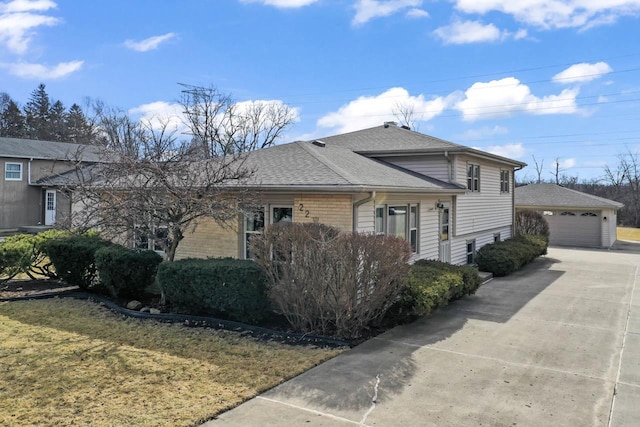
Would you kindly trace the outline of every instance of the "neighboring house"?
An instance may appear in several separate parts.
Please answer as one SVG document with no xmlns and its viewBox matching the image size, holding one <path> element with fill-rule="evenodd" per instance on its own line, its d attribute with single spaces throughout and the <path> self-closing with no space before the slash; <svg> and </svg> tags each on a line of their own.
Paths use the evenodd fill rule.
<svg viewBox="0 0 640 427">
<path fill-rule="evenodd" d="M 68 143 L 0 137 L 0 165 L 3 175 L 0 181 L 0 229 L 13 229 L 24 226 L 45 225 L 52 225 L 69 215 L 71 207 L 70 195 L 59 188 L 47 184 L 47 177 L 56 176 L 74 168 L 73 161 L 80 159 L 84 162 L 96 162 L 100 160 L 99 147 Z"/>
<path fill-rule="evenodd" d="M 587 247 L 611 247 L 617 239 L 617 210 L 623 207 L 622 203 L 576 191 L 553 184 L 530 184 L 525 186 L 517 187 L 515 191 L 516 201 L 516 210 L 534 210 L 543 214 L 548 222 L 550 231 L 550 244 L 557 245 Z"/>
<path fill-rule="evenodd" d="M 514 171 L 524 167 L 523 163 L 418 133 L 390 123 L 381 126 L 307 142 L 294 142 L 252 152 L 247 161 L 256 168 L 255 179 L 264 206 L 250 218 L 240 218 L 233 227 L 223 228 L 212 221 L 203 221 L 180 243 L 176 258 L 197 257 L 225 257 L 248 258 L 247 240 L 270 224 L 281 222 L 317 222 L 334 226 L 342 230 L 394 235 L 405 239 L 410 243 L 415 259 L 437 259 L 455 264 L 474 264 L 477 250 L 485 244 L 511 237 L 513 230 L 514 208 Z"/>
</svg>

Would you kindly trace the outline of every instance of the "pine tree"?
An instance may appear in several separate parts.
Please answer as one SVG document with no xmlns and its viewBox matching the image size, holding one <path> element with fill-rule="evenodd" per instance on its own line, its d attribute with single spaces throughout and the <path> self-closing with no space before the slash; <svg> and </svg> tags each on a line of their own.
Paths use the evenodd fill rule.
<svg viewBox="0 0 640 427">
<path fill-rule="evenodd" d="M 48 127 L 49 139 L 55 141 L 68 141 L 69 139 L 66 127 L 67 115 L 65 108 L 61 101 L 57 100 L 51 107 L 49 111 L 49 125 Z"/>
<path fill-rule="evenodd" d="M 94 127 L 90 124 L 80 106 L 74 103 L 70 108 L 66 116 L 66 128 L 68 141 L 83 144 L 89 144 L 93 142 L 95 138 L 95 132 Z"/>
<path fill-rule="evenodd" d="M 51 103 L 44 84 L 41 83 L 32 93 L 30 98 L 24 108 L 24 112 L 26 117 L 26 129 L 27 137 L 32 139 L 45 140 L 53 139 L 53 135 L 51 134 L 49 124 Z"/>
<path fill-rule="evenodd" d="M 5 137 L 24 138 L 26 135 L 25 122 L 25 118 L 17 104 L 10 97 L 4 108 L 0 113 L 0 136 Z"/>
</svg>

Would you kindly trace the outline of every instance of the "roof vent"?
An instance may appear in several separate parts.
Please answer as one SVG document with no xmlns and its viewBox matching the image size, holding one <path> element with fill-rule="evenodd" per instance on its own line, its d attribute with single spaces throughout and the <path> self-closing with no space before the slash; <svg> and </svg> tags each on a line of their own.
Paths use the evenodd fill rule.
<svg viewBox="0 0 640 427">
<path fill-rule="evenodd" d="M 389 122 L 384 122 L 384 128 L 387 128 L 391 126 L 397 126 L 397 123 L 393 121 L 387 121 Z"/>
<path fill-rule="evenodd" d="M 401 128 L 407 130 L 411 130 L 410 126 L 406 125 L 402 125 Z"/>
<path fill-rule="evenodd" d="M 326 145 L 326 143 L 320 140 L 316 140 L 312 141 L 312 144 L 319 147 L 324 148 Z"/>
</svg>

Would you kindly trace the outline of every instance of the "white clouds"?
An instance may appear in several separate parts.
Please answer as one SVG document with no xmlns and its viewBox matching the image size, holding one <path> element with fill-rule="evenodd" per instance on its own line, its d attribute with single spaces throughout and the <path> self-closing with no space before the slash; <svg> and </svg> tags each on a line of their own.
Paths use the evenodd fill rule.
<svg viewBox="0 0 640 427">
<path fill-rule="evenodd" d="M 7 3 L 0 3 L 0 13 L 13 13 L 33 11 L 45 11 L 51 9 L 56 8 L 56 3 L 50 0 L 14 0 Z"/>
<path fill-rule="evenodd" d="M 598 62 L 596 63 L 583 63 L 575 64 L 553 76 L 552 80 L 557 83 L 562 83 L 566 84 L 575 83 L 582 83 L 591 81 L 600 77 L 612 71 L 612 69 L 606 62 Z"/>
<path fill-rule="evenodd" d="M 407 17 L 412 18 L 418 19 L 422 18 L 426 18 L 430 17 L 429 13 L 425 10 L 417 8 L 411 8 L 406 14 Z"/>
<path fill-rule="evenodd" d="M 532 94 L 529 87 L 513 77 L 509 77 L 499 80 L 494 80 L 486 83 L 480 82 L 474 84 L 464 92 L 464 99 L 456 104 L 454 108 L 462 112 L 464 120 L 469 121 L 508 116 L 515 112 L 523 112 L 533 114 L 568 114 L 577 112 L 576 97 L 579 93 L 579 89 L 565 89 L 558 95 L 545 96 L 541 98 Z"/>
<path fill-rule="evenodd" d="M 411 96 L 406 89 L 399 87 L 394 87 L 376 96 L 362 96 L 342 106 L 336 111 L 327 114 L 318 120 L 317 125 L 326 128 L 335 128 L 337 132 L 341 133 L 379 125 L 388 120 L 394 120 L 393 110 L 399 105 L 406 107 L 413 111 L 415 121 L 427 121 L 442 113 L 452 101 L 447 97 L 438 97 L 427 101 L 423 95 Z"/>
<path fill-rule="evenodd" d="M 46 26 L 53 26 L 58 24 L 62 21 L 57 18 L 39 13 L 57 7 L 53 1 L 41 0 L 32 1 L 26 0 L 15 0 L 7 3 L 0 3 L 0 44 L 5 45 L 12 53 L 22 54 L 26 52 L 29 44 L 33 35 L 33 30 L 39 27 Z"/>
<path fill-rule="evenodd" d="M 496 11 L 511 15 L 518 21 L 543 29 L 578 27 L 588 28 L 593 26 L 614 23 L 620 16 L 640 14 L 640 0 L 547 0 L 543 1 L 529 0 L 452 0 L 459 11 L 470 14 L 485 14 Z"/>
<path fill-rule="evenodd" d="M 499 40 L 507 36 L 493 24 L 483 24 L 478 21 L 454 21 L 452 24 L 438 28 L 433 33 L 442 40 L 446 44 L 462 44 L 482 42 L 490 42 Z"/>
<path fill-rule="evenodd" d="M 156 49 L 163 43 L 175 37 L 175 33 L 170 32 L 163 35 L 153 36 L 146 39 L 139 41 L 127 40 L 123 43 L 129 49 L 140 52 L 145 52 Z"/>
<path fill-rule="evenodd" d="M 171 103 L 164 101 L 156 101 L 132 108 L 128 112 L 146 122 L 154 129 L 159 130 L 166 126 L 166 130 L 175 132 L 178 134 L 185 134 L 190 132 L 186 125 L 187 121 L 184 115 L 184 107 L 178 103 Z M 240 117 L 245 114 L 255 114 L 261 111 L 263 122 L 270 126 L 268 110 L 272 107 L 276 109 L 282 108 L 285 104 L 280 100 L 249 100 L 236 103 L 233 110 L 236 117 Z M 292 117 L 294 122 L 299 120 L 299 111 L 295 108 L 291 108 Z M 221 114 L 219 124 L 223 126 L 224 120 Z"/>
<path fill-rule="evenodd" d="M 489 146 L 481 150 L 504 157 L 515 159 L 521 158 L 525 155 L 527 150 L 523 147 L 522 143 L 510 143 L 512 144 L 496 145 Z"/>
<path fill-rule="evenodd" d="M 163 101 L 150 102 L 152 103 L 143 104 L 128 111 L 132 115 L 137 116 L 143 121 L 148 123 L 154 129 L 161 129 L 167 124 L 167 131 L 181 133 L 186 131 L 183 118 L 183 107 L 178 103 L 170 103 Z"/>
<path fill-rule="evenodd" d="M 352 25 L 360 25 L 365 23 L 374 18 L 389 16 L 403 10 L 410 8 L 417 8 L 422 4 L 422 0 L 357 0 L 355 4 L 356 14 L 352 21 Z"/>
<path fill-rule="evenodd" d="M 575 158 L 570 158 L 562 160 L 560 159 L 555 162 L 554 161 L 554 166 L 557 165 L 560 170 L 565 169 L 573 168 L 576 164 L 576 162 Z"/>
<path fill-rule="evenodd" d="M 319 0 L 239 0 L 243 3 L 260 3 L 264 5 L 271 6 L 278 8 L 297 8 L 307 6 L 317 2 Z"/>
<path fill-rule="evenodd" d="M 19 77 L 27 79 L 43 80 L 60 79 L 80 70 L 83 65 L 84 61 L 71 61 L 69 62 L 63 62 L 50 67 L 40 64 L 21 62 L 10 64 L 2 64 L 2 68 L 6 69 L 12 74 Z"/>
</svg>

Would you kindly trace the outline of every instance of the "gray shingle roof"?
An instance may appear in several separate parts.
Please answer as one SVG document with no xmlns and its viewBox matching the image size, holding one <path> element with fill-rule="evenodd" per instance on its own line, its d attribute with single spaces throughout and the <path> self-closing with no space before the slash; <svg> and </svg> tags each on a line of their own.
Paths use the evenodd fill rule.
<svg viewBox="0 0 640 427">
<path fill-rule="evenodd" d="M 256 168 L 255 182 L 263 187 L 276 187 L 283 188 L 310 187 L 353 188 L 358 187 L 434 191 L 454 191 L 463 189 L 463 187 L 411 172 L 378 160 L 368 158 L 343 147 L 330 145 L 320 147 L 308 142 L 294 142 L 252 152 L 248 155 L 247 166 Z"/>
<path fill-rule="evenodd" d="M 79 154 L 83 161 L 92 162 L 100 161 L 101 156 L 100 152 L 101 150 L 99 146 L 59 142 L 35 140 L 0 137 L 0 157 L 46 160 L 64 160 L 73 159 Z"/>
<path fill-rule="evenodd" d="M 386 154 L 426 153 L 441 152 L 447 151 L 451 153 L 464 153 L 469 155 L 486 157 L 513 165 L 525 166 L 525 163 L 461 145 L 393 125 L 375 127 L 338 135 L 318 139 L 328 145 L 348 148 L 356 152 L 374 157 Z"/>
<path fill-rule="evenodd" d="M 624 206 L 622 203 L 570 189 L 554 184 L 530 184 L 515 188 L 515 200 L 516 206 L 537 207 L 586 208 L 610 208 L 617 209 Z"/>
</svg>

